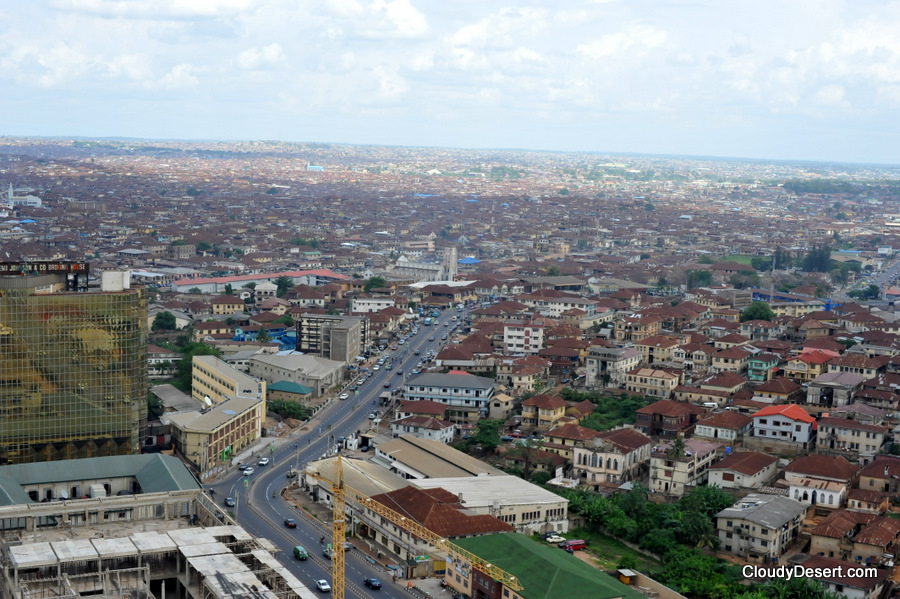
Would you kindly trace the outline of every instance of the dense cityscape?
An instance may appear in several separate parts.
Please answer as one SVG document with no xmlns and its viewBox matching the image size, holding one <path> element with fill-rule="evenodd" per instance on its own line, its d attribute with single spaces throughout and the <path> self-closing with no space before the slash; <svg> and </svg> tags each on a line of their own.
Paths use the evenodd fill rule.
<svg viewBox="0 0 900 599">
<path fill-rule="evenodd" d="M 900 334 L 900 209 L 900 168 L 891 165 L 772 161 L 732 158 L 302 143 L 3 137 L 0 147 L 0 522 L 3 597 L 289 598 L 323 596 L 501 599 L 846 597 L 879 599 L 896 595 L 900 543 Z"/>
</svg>

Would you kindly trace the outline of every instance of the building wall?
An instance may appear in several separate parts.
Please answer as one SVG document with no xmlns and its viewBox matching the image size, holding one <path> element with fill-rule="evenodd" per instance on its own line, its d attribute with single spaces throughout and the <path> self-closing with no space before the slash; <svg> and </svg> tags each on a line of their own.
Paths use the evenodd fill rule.
<svg viewBox="0 0 900 599">
<path fill-rule="evenodd" d="M 51 293 L 36 295 L 30 287 L 11 289 L 5 287 L 0 305 L 0 321 L 3 334 L 0 355 L 0 462 L 19 463 L 138 453 L 146 420 L 148 384 L 147 357 L 147 297 L 143 287 L 112 292 Z M 9 277 L 2 277 L 1 288 Z"/>
</svg>

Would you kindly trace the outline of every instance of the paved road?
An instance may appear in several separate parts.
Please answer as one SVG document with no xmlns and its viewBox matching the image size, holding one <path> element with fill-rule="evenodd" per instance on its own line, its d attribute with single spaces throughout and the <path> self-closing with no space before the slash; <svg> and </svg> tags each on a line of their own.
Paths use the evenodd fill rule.
<svg viewBox="0 0 900 599">
<path fill-rule="evenodd" d="M 388 381 L 393 389 L 400 387 L 422 357 L 413 354 L 418 349 L 423 356 L 429 348 L 437 350 L 450 341 L 451 317 L 467 313 L 446 309 L 433 326 L 421 326 L 418 334 L 409 338 L 407 343 L 390 352 L 393 364 L 391 372 L 380 368 L 349 400 L 335 401 L 318 412 L 305 432 L 292 434 L 290 438 L 274 440 L 274 444 L 255 459 L 247 462 L 256 472 L 249 477 L 244 477 L 235 470 L 206 487 L 213 490 L 216 502 L 221 504 L 227 496 L 236 498 L 235 517 L 242 527 L 255 536 L 268 538 L 280 549 L 279 560 L 300 580 L 315 591 L 315 581 L 322 578 L 331 581 L 330 561 L 321 554 L 324 547 L 319 541 L 323 535 L 330 541 L 331 531 L 303 514 L 298 514 L 280 495 L 280 491 L 287 483 L 286 473 L 291 465 L 299 467 L 324 455 L 335 437 L 348 437 L 357 431 L 368 428 L 368 417 Z M 367 598 L 374 596 L 389 598 L 410 597 L 399 584 L 392 584 L 390 575 L 383 567 L 369 563 L 360 553 L 351 551 L 346 554 L 345 567 L 347 586 L 345 593 L 347 597 Z M 374 591 L 363 587 L 363 579 L 375 576 L 385 585 L 381 591 Z M 292 552 L 294 545 L 303 545 L 311 556 L 307 561 L 294 560 Z M 283 523 L 285 517 L 293 517 L 298 523 L 297 529 L 287 529 Z M 267 456 L 272 462 L 264 467 L 256 465 L 257 458 Z M 395 374 L 400 367 L 404 370 L 402 377 Z M 449 336 L 447 342 L 440 339 L 445 333 Z"/>
</svg>

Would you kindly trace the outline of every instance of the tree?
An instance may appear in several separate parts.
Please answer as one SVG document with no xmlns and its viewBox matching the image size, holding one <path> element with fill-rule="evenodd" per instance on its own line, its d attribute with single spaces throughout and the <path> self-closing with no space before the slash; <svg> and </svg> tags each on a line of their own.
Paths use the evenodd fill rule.
<svg viewBox="0 0 900 599">
<path fill-rule="evenodd" d="M 712 284 L 712 274 L 706 270 L 689 270 L 686 275 L 686 285 L 688 289 Z"/>
<path fill-rule="evenodd" d="M 760 301 L 754 301 L 742 311 L 741 318 L 742 322 L 753 320 L 761 320 L 770 321 L 774 319 L 775 315 L 767 303 Z"/>
<path fill-rule="evenodd" d="M 863 289 L 850 291 L 847 295 L 853 298 L 861 300 L 878 299 L 880 296 L 880 288 L 874 284 L 869 284 L 867 288 Z"/>
<path fill-rule="evenodd" d="M 215 348 L 200 342 L 190 342 L 182 347 L 183 354 L 176 367 L 176 376 L 173 385 L 179 389 L 188 393 L 191 391 L 192 379 L 192 358 L 196 355 L 212 355 L 217 357 L 221 357 L 221 352 Z"/>
<path fill-rule="evenodd" d="M 741 273 L 736 273 L 729 278 L 729 283 L 737 289 L 741 289 L 757 287 L 762 283 L 759 275 L 753 272 L 739 272 Z"/>
<path fill-rule="evenodd" d="M 265 327 L 261 327 L 259 331 L 256 338 L 257 342 L 267 342 L 271 341 L 271 337 L 268 331 Z"/>
<path fill-rule="evenodd" d="M 197 287 L 193 287 L 189 289 L 188 293 L 191 294 L 201 294 L 203 293 L 201 289 Z"/>
<path fill-rule="evenodd" d="M 801 263 L 802 270 L 809 272 L 828 272 L 831 267 L 831 248 L 827 246 L 817 246 L 810 249 L 804 257 Z"/>
<path fill-rule="evenodd" d="M 496 448 L 500 443 L 500 437 L 499 432 L 503 425 L 503 421 L 498 419 L 485 419 L 479 421 L 476 425 L 476 433 L 470 437 L 469 442 L 470 446 L 481 446 L 483 450 L 491 450 Z"/>
<path fill-rule="evenodd" d="M 293 278 L 289 276 L 285 275 L 281 275 L 275 279 L 274 283 L 277 288 L 276 292 L 276 296 L 280 298 L 287 294 L 295 285 Z"/>
<path fill-rule="evenodd" d="M 760 271 L 769 271 L 772 267 L 773 257 L 761 256 L 753 256 L 751 259 L 751 265 L 755 270 Z"/>
<path fill-rule="evenodd" d="M 213 246 L 209 243 L 205 241 L 201 241 L 196 244 L 196 250 L 200 252 L 205 252 L 211 250 Z"/>
<path fill-rule="evenodd" d="M 545 270 L 545 275 L 548 276 L 559 276 L 560 272 L 560 268 L 556 265 L 550 265 L 552 266 L 548 266 Z"/>
<path fill-rule="evenodd" d="M 231 283 L 227 283 L 224 288 L 224 295 L 229 295 L 229 296 L 234 294 L 234 291 Z"/>
<path fill-rule="evenodd" d="M 273 321 L 273 324 L 282 324 L 288 327 L 293 327 L 295 323 L 293 319 L 290 315 L 286 314 Z"/>
<path fill-rule="evenodd" d="M 365 292 L 368 292 L 375 288 L 383 288 L 387 286 L 387 281 L 383 277 L 377 276 L 373 276 L 368 279 L 365 284 L 363 288 Z"/>
<path fill-rule="evenodd" d="M 171 312 L 165 311 L 157 314 L 154 320 L 152 327 L 152 331 L 170 331 L 176 329 L 176 318 Z"/>
</svg>

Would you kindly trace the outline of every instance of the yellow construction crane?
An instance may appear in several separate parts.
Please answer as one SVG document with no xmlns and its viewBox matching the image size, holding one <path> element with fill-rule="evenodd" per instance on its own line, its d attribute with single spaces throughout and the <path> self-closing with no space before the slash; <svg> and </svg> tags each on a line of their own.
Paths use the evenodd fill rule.
<svg viewBox="0 0 900 599">
<path fill-rule="evenodd" d="M 345 520 L 346 516 L 345 505 L 345 491 L 343 483 L 343 477 L 341 455 L 339 453 L 336 460 L 336 482 L 332 483 L 332 503 L 333 507 L 332 516 L 333 523 L 332 534 L 332 576 L 333 598 L 338 599 L 344 599 L 345 582 Z"/>
<path fill-rule="evenodd" d="M 335 483 L 317 473 L 309 473 L 316 480 L 324 482 L 331 487 L 333 495 L 333 578 L 334 596 L 338 599 L 343 599 L 344 574 L 345 508 L 347 495 L 353 498 L 360 508 L 370 510 L 404 530 L 428 543 L 441 553 L 455 555 L 468 561 L 472 566 L 515 591 L 520 591 L 524 588 L 516 577 L 484 560 L 478 556 L 462 548 L 412 520 L 343 483 L 341 456 L 337 455 L 336 464 Z"/>
</svg>

